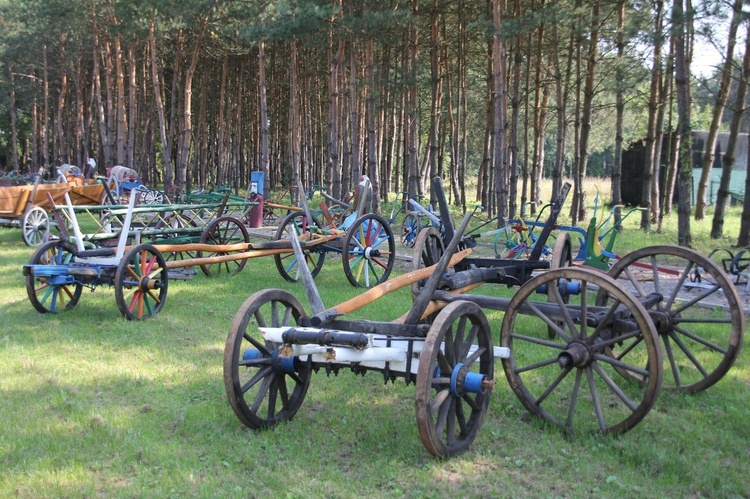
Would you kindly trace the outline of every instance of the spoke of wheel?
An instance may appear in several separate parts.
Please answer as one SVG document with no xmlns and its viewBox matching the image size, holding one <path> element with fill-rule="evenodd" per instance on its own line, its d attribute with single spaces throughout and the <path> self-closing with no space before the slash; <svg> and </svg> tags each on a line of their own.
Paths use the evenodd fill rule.
<svg viewBox="0 0 750 499">
<path fill-rule="evenodd" d="M 268 394 L 267 413 L 267 419 L 273 419 L 275 412 L 276 400 L 278 392 L 279 378 L 278 376 L 273 376 L 273 379 L 270 385 Z"/>
<path fill-rule="evenodd" d="M 515 333 L 511 333 L 511 338 L 520 340 L 525 341 L 547 347 L 563 350 L 567 348 L 567 344 L 560 343 L 547 340 L 541 338 L 531 337 Z"/>
<path fill-rule="evenodd" d="M 616 299 L 607 311 L 605 315 L 602 320 L 600 320 L 593 333 L 588 339 L 588 343 L 591 344 L 598 338 L 602 330 L 607 327 L 611 324 L 611 319 L 613 315 L 621 303 L 619 299 Z"/>
<path fill-rule="evenodd" d="M 564 367 L 560 373 L 545 391 L 534 401 L 537 406 L 541 406 L 542 403 L 546 398 L 559 384 L 571 371 L 572 368 L 568 367 Z"/>
<path fill-rule="evenodd" d="M 577 404 L 582 376 L 582 372 L 579 368 L 576 373 L 573 390 L 571 396 L 566 423 L 566 427 L 572 428 L 572 424 L 575 412 L 575 408 Z"/>
<path fill-rule="evenodd" d="M 261 352 L 263 353 L 264 357 L 270 357 L 271 353 L 265 345 L 253 337 L 246 331 L 243 334 L 244 339 L 251 343 L 251 345 Z"/>
<path fill-rule="evenodd" d="M 486 347 L 480 347 L 475 350 L 475 352 L 465 358 L 464 362 L 463 360 L 464 365 L 470 366 L 486 351 Z"/>
<path fill-rule="evenodd" d="M 675 326 L 673 329 L 683 335 L 691 339 L 696 342 L 701 344 L 723 355 L 728 354 L 726 349 L 690 332 L 683 328 Z"/>
<path fill-rule="evenodd" d="M 61 286 L 61 291 L 63 291 L 65 295 L 66 295 L 72 300 L 73 298 L 73 294 L 70 290 L 68 286 Z M 62 294 L 61 297 L 62 299 Z"/>
<path fill-rule="evenodd" d="M 277 301 L 271 301 L 271 327 L 278 327 L 280 324 L 279 305 L 281 304 Z"/>
<path fill-rule="evenodd" d="M 630 372 L 634 374 L 638 374 L 645 377 L 649 377 L 650 373 L 647 369 L 637 367 L 607 355 L 599 354 L 594 353 L 594 358 L 598 361 L 606 363 L 613 366 Z"/>
<path fill-rule="evenodd" d="M 455 440 L 456 406 L 455 398 L 451 397 L 448 404 L 446 404 L 448 408 L 446 424 L 446 443 L 451 444 L 456 441 Z"/>
<path fill-rule="evenodd" d="M 676 387 L 681 386 L 681 381 L 678 367 L 674 357 L 674 355 L 671 344 L 669 340 L 669 336 L 665 335 L 663 337 L 664 350 L 666 353 L 675 382 Z"/>
<path fill-rule="evenodd" d="M 272 372 L 269 372 L 268 375 L 263 378 L 257 395 L 256 396 L 252 406 L 250 408 L 251 413 L 257 413 L 267 394 L 271 384 L 275 376 Z"/>
<path fill-rule="evenodd" d="M 689 264 L 685 268 L 665 305 L 665 310 L 670 310 L 672 307 L 679 291 L 683 286 L 685 281 L 688 277 L 689 273 L 693 266 L 693 262 L 689 262 Z"/>
<path fill-rule="evenodd" d="M 618 336 L 614 338 L 604 341 L 596 343 L 596 347 L 600 348 L 610 346 L 631 338 L 641 337 L 642 335 L 641 331 L 635 330 L 637 331 L 632 331 Z"/>
<path fill-rule="evenodd" d="M 430 409 L 431 413 L 436 413 L 440 407 L 446 400 L 450 395 L 450 388 L 445 388 L 436 393 L 430 405 Z"/>
<path fill-rule="evenodd" d="M 442 374 L 446 376 L 451 376 L 453 369 L 445 355 L 442 351 L 437 351 L 437 363 L 439 367 Z"/>
<path fill-rule="evenodd" d="M 144 299 L 143 301 L 146 306 L 147 310 L 149 316 L 154 315 L 154 309 L 151 302 L 148 298 L 150 296 L 155 301 L 153 302 L 157 304 L 159 303 L 158 299 L 155 298 L 150 290 L 145 294 L 144 295 Z"/>
<path fill-rule="evenodd" d="M 466 328 L 468 317 L 466 316 L 461 316 L 455 329 L 454 348 L 456 353 L 457 359 L 465 359 L 467 353 L 476 335 L 475 326 L 471 326 L 467 336 Z"/>
<path fill-rule="evenodd" d="M 385 270 L 389 269 L 387 264 L 388 258 L 385 259 L 386 264 L 385 262 L 384 264 L 382 260 L 381 262 L 381 258 L 372 258 L 372 261 L 381 267 Z M 381 255 L 388 256 L 392 253 L 389 252 L 381 252 Z M 374 267 L 373 269 L 373 273 L 375 271 Z"/>
<path fill-rule="evenodd" d="M 677 345 L 694 365 L 704 377 L 708 377 L 708 373 L 703 367 L 696 357 L 692 353 L 682 341 L 679 337 L 672 332 L 670 332 L 669 336 Z"/>
<path fill-rule="evenodd" d="M 713 288 L 707 290 L 703 293 L 693 298 L 689 301 L 684 303 L 678 308 L 673 311 L 671 311 L 671 315 L 676 315 L 689 308 L 693 305 L 704 299 L 714 293 L 721 288 L 719 285 L 715 285 Z"/>
<path fill-rule="evenodd" d="M 648 296 L 647 295 L 641 286 L 640 282 L 638 280 L 633 274 L 630 268 L 626 267 L 624 271 L 628 278 L 631 284 L 635 287 L 637 292 L 637 296 L 642 297 Z"/>
<path fill-rule="evenodd" d="M 616 351 L 612 350 L 613 354 L 617 353 L 616 354 L 615 358 L 618 360 L 622 359 L 628 355 L 631 351 L 643 341 L 643 335 L 638 335 L 635 341 L 631 342 L 624 350 L 620 351 Z"/>
<path fill-rule="evenodd" d="M 586 367 L 585 371 L 588 383 L 590 388 L 592 399 L 594 406 L 598 422 L 601 430 L 604 430 L 606 426 L 604 420 L 599 397 L 592 371 L 590 367 Z"/>
<path fill-rule="evenodd" d="M 548 292 L 552 292 L 553 297 L 559 308 L 563 316 L 564 320 L 568 327 L 573 338 L 579 338 L 579 332 L 571 317 L 567 308 L 567 306 L 564 302 L 557 286 L 548 286 Z M 582 288 L 585 290 L 585 287 Z"/>
<path fill-rule="evenodd" d="M 471 396 L 467 393 L 466 393 L 462 396 L 462 400 L 463 400 L 473 409 L 471 410 L 477 411 L 481 410 L 481 408 Z"/>
<path fill-rule="evenodd" d="M 545 322 L 548 326 L 554 330 L 559 337 L 563 339 L 566 343 L 570 343 L 572 341 L 570 337 L 558 324 L 554 322 L 539 310 L 533 302 L 529 301 L 523 305 L 530 307 L 528 308 L 539 318 Z M 526 338 L 519 335 L 520 338 Z M 516 337 L 516 334 L 511 336 Z"/>
<path fill-rule="evenodd" d="M 656 255 L 651 255 L 650 260 L 651 264 L 651 268 L 654 286 L 655 291 L 663 296 L 664 296 L 661 292 L 660 276 L 658 266 L 656 259 Z"/>
<path fill-rule="evenodd" d="M 283 318 L 279 324 L 277 325 L 279 326 L 283 326 L 291 324 L 292 312 L 292 307 L 286 307 L 284 311 Z"/>
<path fill-rule="evenodd" d="M 460 431 L 460 435 L 468 435 L 468 429 L 466 421 L 466 417 L 464 411 L 463 405 L 461 403 L 461 399 L 454 399 L 455 405 L 456 421 L 458 422 Z"/>
<path fill-rule="evenodd" d="M 136 267 L 132 265 L 128 265 L 126 268 L 127 273 L 130 274 L 133 279 L 137 282 L 139 281 L 141 276 L 137 273 L 135 271 Z"/>
<path fill-rule="evenodd" d="M 448 403 L 442 403 L 438 410 L 435 427 L 435 431 L 437 435 L 441 435 L 445 427 L 449 412 L 451 403 L 451 399 L 450 397 L 445 401 Z"/>
<path fill-rule="evenodd" d="M 289 407 L 289 397 L 288 388 L 286 382 L 286 377 L 282 376 L 278 384 L 278 392 L 280 396 L 282 405 L 282 410 L 287 410 Z"/>
<path fill-rule="evenodd" d="M 519 373 L 519 374 L 525 372 L 532 370 L 549 365 L 557 363 L 557 358 L 556 356 L 546 360 L 541 361 L 531 364 L 522 367 L 516 368 L 514 372 Z"/>
<path fill-rule="evenodd" d="M 260 309 L 257 309 L 253 315 L 255 317 L 255 321 L 258 323 L 258 327 L 266 327 L 266 319 Z"/>
<path fill-rule="evenodd" d="M 582 280 L 581 285 L 583 291 L 581 295 L 580 314 L 580 318 L 579 322 L 580 326 L 580 331 L 579 338 L 584 340 L 587 339 L 587 331 L 588 303 L 587 282 L 583 281 Z"/>
<path fill-rule="evenodd" d="M 635 412 L 637 410 L 637 406 L 627 396 L 602 369 L 597 363 L 593 363 L 592 366 L 593 370 L 600 376 L 609 387 L 623 402 L 631 411 L 631 412 Z"/>
</svg>

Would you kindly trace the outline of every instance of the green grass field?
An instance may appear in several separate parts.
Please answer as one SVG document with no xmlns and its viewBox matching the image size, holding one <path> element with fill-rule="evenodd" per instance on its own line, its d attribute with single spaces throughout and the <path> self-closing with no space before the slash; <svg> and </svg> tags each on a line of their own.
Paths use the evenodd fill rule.
<svg viewBox="0 0 750 499">
<path fill-rule="evenodd" d="M 278 288 L 290 291 L 310 310 L 302 286 L 282 280 L 270 257 L 250 260 L 240 275 L 210 279 L 200 273 L 190 281 L 170 281 L 166 305 L 153 320 L 125 321 L 117 308 L 112 287 L 85 290 L 75 309 L 57 315 L 39 314 L 29 303 L 21 270 L 32 254 L 16 229 L 0 229 L 0 394 L 0 496 L 41 497 L 251 497 L 458 496 L 463 497 L 614 496 L 683 497 L 750 497 L 750 367 L 744 350 L 729 373 L 713 387 L 694 395 L 662 391 L 654 408 L 636 428 L 620 436 L 564 435 L 560 430 L 529 416 L 505 382 L 501 363 L 495 364 L 496 385 L 481 432 L 467 452 L 446 462 L 432 458 L 419 441 L 415 416 L 415 387 L 399 381 L 385 384 L 380 373 L 360 377 L 344 369 L 338 375 L 314 374 L 307 397 L 293 420 L 264 431 L 251 431 L 242 425 L 227 402 L 222 371 L 224 347 L 232 318 L 248 296 L 261 289 Z M 339 257 L 331 255 L 316 282 L 328 307 L 360 294 L 346 281 Z M 669 219 L 663 234 L 642 234 L 634 216 L 618 239 L 618 254 L 651 244 L 675 244 L 676 220 Z M 412 300 L 408 289 L 402 289 L 355 313 L 352 318 L 386 321 L 407 313 Z M 694 226 L 693 238 L 700 252 L 735 242 L 740 212 L 733 208 L 725 223 L 726 241 L 708 242 L 709 221 Z M 495 343 L 498 339 L 502 312 L 488 313 Z"/>
</svg>

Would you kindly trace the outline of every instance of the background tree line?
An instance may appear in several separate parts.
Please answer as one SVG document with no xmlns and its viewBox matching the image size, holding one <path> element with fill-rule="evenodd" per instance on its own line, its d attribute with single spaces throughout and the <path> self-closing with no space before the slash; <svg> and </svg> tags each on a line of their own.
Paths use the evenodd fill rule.
<svg viewBox="0 0 750 499">
<path fill-rule="evenodd" d="M 380 201 L 390 192 L 426 193 L 429 178 L 438 174 L 449 181 L 451 200 L 463 207 L 479 202 L 493 215 L 501 217 L 536 211 L 543 176 L 552 178 L 555 193 L 565 177 L 574 180 L 573 223 L 587 217 L 582 179 L 588 174 L 611 177 L 614 204 L 620 202 L 621 150 L 629 141 L 644 138 L 647 150 L 643 203 L 650 208 L 641 223 L 647 229 L 672 209 L 673 192 L 677 192 L 681 244 L 690 244 L 690 129 L 742 129 L 744 102 L 748 25 L 741 1 L 683 0 L 526 0 L 269 0 L 0 0 L 0 51 L 4 67 L 0 76 L 0 165 L 25 172 L 66 163 L 83 165 L 90 155 L 103 168 L 119 164 L 136 169 L 146 182 L 189 189 L 225 184 L 242 190 L 253 170 L 265 171 L 266 191 L 297 184 L 325 184 L 336 198 L 345 195 L 363 173 L 369 176 Z M 713 41 L 725 54 L 711 77 L 696 79 L 689 70 L 697 39 Z M 658 183 L 662 133 L 675 134 L 664 186 Z M 704 217 L 705 192 L 700 192 L 694 216 Z M 727 32 L 710 32 L 718 26 L 728 26 Z"/>
</svg>

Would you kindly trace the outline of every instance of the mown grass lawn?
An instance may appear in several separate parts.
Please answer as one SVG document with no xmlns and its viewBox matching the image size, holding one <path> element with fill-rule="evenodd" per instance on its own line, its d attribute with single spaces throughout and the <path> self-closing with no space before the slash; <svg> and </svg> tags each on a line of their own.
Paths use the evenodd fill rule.
<svg viewBox="0 0 750 499">
<path fill-rule="evenodd" d="M 257 289 L 280 288 L 291 291 L 307 306 L 302 286 L 282 280 L 269 257 L 250 261 L 238 276 L 209 279 L 200 274 L 189 281 L 171 281 L 165 308 L 154 319 L 128 322 L 120 316 L 111 287 L 85 291 L 75 309 L 56 315 L 39 315 L 28 302 L 21 269 L 32 253 L 15 229 L 0 229 L 0 429 L 0 496 L 43 497 L 77 496 L 218 497 L 279 496 L 304 497 L 405 496 L 413 497 L 634 496 L 750 496 L 750 368 L 744 351 L 728 375 L 708 390 L 691 396 L 663 391 L 651 413 L 635 429 L 619 437 L 569 436 L 530 417 L 504 382 L 501 364 L 496 364 L 497 385 L 481 432 L 467 453 L 448 461 L 435 460 L 424 450 L 418 437 L 414 409 L 414 386 L 399 381 L 386 384 L 377 372 L 361 378 L 346 370 L 329 377 L 322 371 L 314 375 L 308 395 L 294 420 L 261 433 L 245 429 L 227 403 L 222 374 L 223 350 L 230 322 L 243 301 Z M 330 256 L 316 282 L 328 307 L 360 293 L 347 283 L 339 258 Z M 354 316 L 387 321 L 406 312 L 412 302 L 407 289 L 389 295 Z M 621 240 L 623 250 L 670 237 L 625 234 Z M 502 313 L 489 317 L 496 341 Z"/>
</svg>

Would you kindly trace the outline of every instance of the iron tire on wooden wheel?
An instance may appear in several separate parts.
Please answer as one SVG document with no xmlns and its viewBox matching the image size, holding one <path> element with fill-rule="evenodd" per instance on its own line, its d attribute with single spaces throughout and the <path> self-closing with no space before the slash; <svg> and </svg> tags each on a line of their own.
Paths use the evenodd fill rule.
<svg viewBox="0 0 750 499">
<path fill-rule="evenodd" d="M 248 231 L 244 224 L 234 217 L 228 216 L 218 218 L 210 222 L 201 234 L 200 243 L 206 244 L 221 245 L 240 243 L 249 243 L 250 240 Z M 208 263 L 200 265 L 201 269 L 206 276 L 210 277 L 219 276 L 223 273 L 230 275 L 234 275 L 242 271 L 248 261 L 245 258 L 218 263 Z M 200 251 L 197 251 L 197 258 L 220 256 L 228 255 L 230 253 L 218 252 L 212 252 L 204 254 Z"/>
<path fill-rule="evenodd" d="M 391 227 L 385 218 L 376 214 L 366 214 L 356 220 L 347 231 L 344 242 L 342 256 L 343 266 L 346 277 L 353 286 L 369 288 L 387 280 L 394 266 L 396 254 L 395 249 L 395 239 Z"/>
<path fill-rule="evenodd" d="M 610 270 L 609 275 L 641 300 L 646 300 L 651 293 L 658 293 L 663 298 L 648 308 L 656 326 L 664 353 L 665 388 L 693 393 L 706 389 L 720 380 L 729 370 L 738 356 L 743 341 L 745 322 L 742 305 L 738 294 L 728 275 L 714 262 L 693 250 L 679 246 L 659 245 L 640 249 L 632 252 L 620 259 Z M 701 283 L 693 288 L 689 287 L 690 276 L 696 268 L 701 268 Z"/>
<path fill-rule="evenodd" d="M 59 285 L 51 285 L 47 283 L 47 278 L 26 275 L 26 288 L 29 299 L 34 308 L 41 313 L 55 313 L 61 310 L 70 310 L 77 304 L 82 293 L 83 285 L 79 283 Z M 29 262 L 30 265 L 67 265 L 72 263 L 75 253 L 75 249 L 65 241 L 58 240 L 48 242 L 36 249 Z"/>
<path fill-rule="evenodd" d="M 645 417 L 657 399 L 662 380 L 662 354 L 658 345 L 655 327 L 643 305 L 617 282 L 602 272 L 580 268 L 561 268 L 548 271 L 533 278 L 522 285 L 510 301 L 502 322 L 500 346 L 510 348 L 510 356 L 502 360 L 507 379 L 515 394 L 530 413 L 554 424 L 569 432 L 623 433 L 629 430 Z M 533 302 L 529 299 L 540 289 L 545 289 L 554 296 L 552 303 Z M 628 349 L 628 356 L 619 362 L 613 359 L 608 350 L 613 344 Z M 598 289 L 607 294 L 607 299 L 596 303 Z M 556 329 L 554 338 L 549 338 L 545 325 Z M 573 293 L 568 305 L 563 298 L 565 292 Z M 622 372 L 634 373 L 623 377 Z"/>
<path fill-rule="evenodd" d="M 25 211 L 22 216 L 21 226 L 22 230 L 22 238 L 27 245 L 33 247 L 38 247 L 47 240 L 50 229 L 50 223 L 48 214 L 45 210 L 37 206 L 33 206 Z"/>
<path fill-rule="evenodd" d="M 488 407 L 493 385 L 494 363 L 491 331 L 485 315 L 479 306 L 471 302 L 460 300 L 449 304 L 439 313 L 428 333 L 420 358 L 416 386 L 416 417 L 420 438 L 429 453 L 440 458 L 448 458 L 465 451 L 475 438 L 481 426 Z"/>
<path fill-rule="evenodd" d="M 230 405 L 241 422 L 252 429 L 267 428 L 293 417 L 301 406 L 309 386 L 311 375 L 311 366 L 298 358 L 283 358 L 279 355 L 278 344 L 264 340 L 258 328 L 294 326 L 304 314 L 304 309 L 298 300 L 289 292 L 276 289 L 266 289 L 251 295 L 240 308 L 233 319 L 225 346 L 223 367 L 225 388 Z"/>
<path fill-rule="evenodd" d="M 276 232 L 276 240 L 282 240 L 290 238 L 287 232 L 288 227 L 294 226 L 298 236 L 308 233 L 315 227 L 321 227 L 320 223 L 314 216 L 310 222 L 304 212 L 292 212 L 283 219 Z M 291 251 L 283 254 L 275 254 L 274 259 L 277 269 L 282 277 L 289 282 L 297 282 L 299 278 L 298 261 L 295 254 Z M 314 248 L 311 250 L 303 250 L 308 268 L 313 278 L 319 273 L 322 268 L 325 261 L 325 252 L 319 248 Z"/>
<path fill-rule="evenodd" d="M 168 285 L 168 273 L 163 255 L 153 246 L 148 244 L 141 244 L 130 249 L 124 256 L 117 269 L 115 277 L 115 297 L 119 309 L 127 320 L 138 320 L 155 316 L 162 308 L 166 300 Z"/>
</svg>

